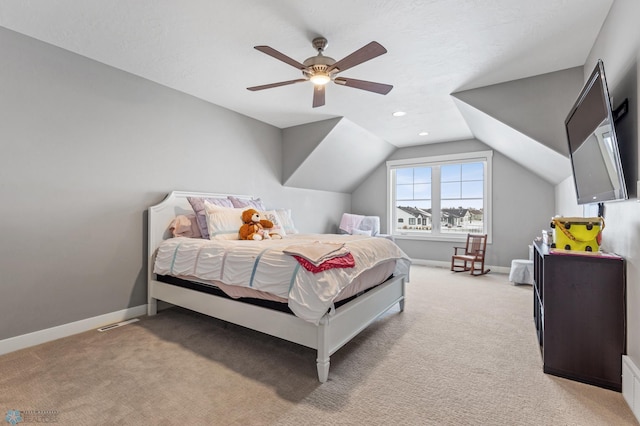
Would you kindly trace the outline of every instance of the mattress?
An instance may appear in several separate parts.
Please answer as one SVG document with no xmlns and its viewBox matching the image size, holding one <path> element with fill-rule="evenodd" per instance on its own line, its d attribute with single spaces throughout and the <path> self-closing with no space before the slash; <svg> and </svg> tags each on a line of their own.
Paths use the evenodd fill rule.
<svg viewBox="0 0 640 426">
<path fill-rule="evenodd" d="M 338 299 L 350 296 L 384 280 L 390 273 L 409 275 L 410 260 L 396 244 L 388 239 L 356 235 L 312 234 L 296 234 L 280 240 L 251 241 L 235 240 L 210 240 L 179 237 L 163 241 L 155 254 L 154 273 L 198 280 L 207 283 L 219 283 L 221 288 L 233 297 L 244 297 L 243 288 L 273 296 L 273 300 L 286 301 L 292 312 L 299 317 L 317 324 L 322 317 Z M 305 269 L 293 256 L 283 253 L 287 248 L 313 242 L 328 243 L 343 243 L 353 257 L 355 266 L 348 268 L 336 268 L 314 273 Z"/>
</svg>

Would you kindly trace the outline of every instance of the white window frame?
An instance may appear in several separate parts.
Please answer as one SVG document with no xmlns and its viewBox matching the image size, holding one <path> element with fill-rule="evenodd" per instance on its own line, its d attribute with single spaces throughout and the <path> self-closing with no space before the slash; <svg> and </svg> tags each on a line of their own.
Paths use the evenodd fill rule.
<svg viewBox="0 0 640 426">
<path fill-rule="evenodd" d="M 398 160 L 390 160 L 386 162 L 387 170 L 387 226 L 388 232 L 398 239 L 444 241 L 451 241 L 455 242 L 466 240 L 466 234 L 459 234 L 441 233 L 440 222 L 440 180 L 439 165 L 454 164 L 468 162 L 482 162 L 484 166 L 484 195 L 483 220 L 488 239 L 488 243 L 492 243 L 492 164 L 493 150 L 467 153 L 442 155 Z M 418 231 L 398 231 L 395 226 L 395 194 L 396 186 L 392 176 L 392 170 L 407 167 L 437 167 L 434 171 L 434 180 L 432 184 L 432 229 L 430 233 L 426 233 Z"/>
</svg>

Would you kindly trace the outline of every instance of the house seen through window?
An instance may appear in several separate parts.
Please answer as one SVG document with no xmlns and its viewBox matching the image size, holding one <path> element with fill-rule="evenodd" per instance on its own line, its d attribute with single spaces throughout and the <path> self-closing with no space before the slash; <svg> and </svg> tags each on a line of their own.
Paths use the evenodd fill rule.
<svg viewBox="0 0 640 426">
<path fill-rule="evenodd" d="M 490 233 L 490 209 L 491 151 L 404 160 L 387 161 L 388 177 L 390 231 L 393 235 L 421 238 L 455 239 L 465 237 L 467 233 Z"/>
</svg>

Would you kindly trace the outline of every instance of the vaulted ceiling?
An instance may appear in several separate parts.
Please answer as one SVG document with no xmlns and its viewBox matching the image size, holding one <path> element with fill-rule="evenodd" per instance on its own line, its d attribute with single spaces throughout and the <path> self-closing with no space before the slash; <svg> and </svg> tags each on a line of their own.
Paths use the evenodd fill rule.
<svg viewBox="0 0 640 426">
<path fill-rule="evenodd" d="M 589 1 L 575 0 L 536 2 L 521 0 L 432 0 L 428 1 L 364 0 L 311 2 L 295 0 L 199 0 L 179 1 L 135 0 L 0 0 L 0 25 L 7 28 L 282 128 L 288 153 L 297 152 L 286 160 L 282 184 L 348 193 L 396 147 L 477 138 L 555 184 L 570 174 L 562 133 L 562 120 L 582 82 L 581 68 L 614 0 Z M 387 96 L 329 83 L 324 107 L 312 108 L 313 85 L 309 81 L 253 92 L 246 87 L 303 78 L 301 71 L 252 47 L 265 44 L 300 63 L 316 54 L 311 42 L 318 35 L 329 39 L 324 54 L 339 60 L 375 40 L 389 52 L 344 71 L 340 76 L 394 85 Z M 317 179 L 318 165 L 336 164 L 336 152 L 359 152 L 347 166 L 337 167 L 323 179 Z M 395 111 L 405 111 L 404 117 L 391 116 Z M 363 155 L 363 144 L 371 148 Z"/>
<path fill-rule="evenodd" d="M 190 0 L 186 1 L 128 0 L 0 0 L 0 25 L 13 30 L 214 103 L 281 128 L 344 116 L 365 130 L 398 147 L 468 138 L 474 135 L 450 94 L 456 92 L 583 65 L 613 0 L 588 1 L 576 0 L 534 2 L 526 0 L 495 0 L 487 2 L 460 0 L 401 1 L 393 0 L 326 0 L 319 2 L 292 0 Z M 345 71 L 343 76 L 394 85 L 393 90 L 386 96 L 332 84 L 326 89 L 326 106 L 312 109 L 312 84 L 308 82 L 256 92 L 245 90 L 250 86 L 301 78 L 301 71 L 252 48 L 257 45 L 267 45 L 300 62 L 316 54 L 310 40 L 323 35 L 329 42 L 325 54 L 339 60 L 373 40 L 383 45 L 388 53 Z M 392 111 L 406 111 L 405 117 L 392 117 Z M 429 136 L 417 136 L 424 130 Z"/>
</svg>

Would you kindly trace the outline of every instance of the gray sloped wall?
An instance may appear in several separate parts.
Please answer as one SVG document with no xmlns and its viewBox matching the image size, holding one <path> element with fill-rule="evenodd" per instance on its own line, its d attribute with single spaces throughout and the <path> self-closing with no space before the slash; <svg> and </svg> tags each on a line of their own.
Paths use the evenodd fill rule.
<svg viewBox="0 0 640 426">
<path fill-rule="evenodd" d="M 368 175 L 397 148 L 346 118 L 338 118 L 283 129 L 283 147 L 285 158 L 283 184 L 287 186 L 347 193 L 351 193 Z"/>
<path fill-rule="evenodd" d="M 459 92 L 451 94 L 475 137 L 495 149 L 501 152 L 551 183 L 558 184 L 571 174 L 571 167 L 568 157 L 568 147 L 564 125 L 564 121 L 579 93 L 582 86 L 582 66 L 569 69 Z"/>
</svg>

